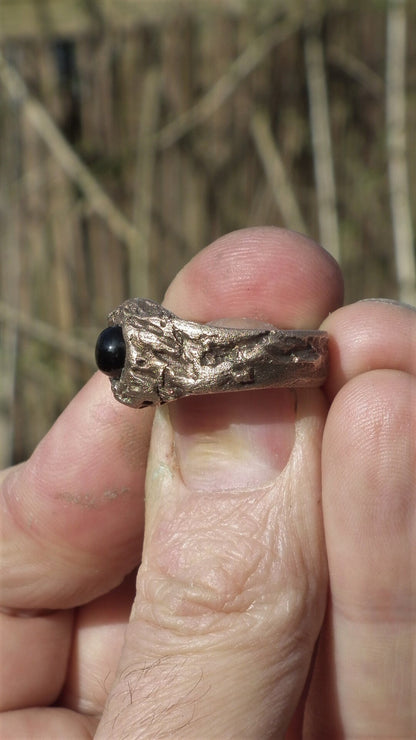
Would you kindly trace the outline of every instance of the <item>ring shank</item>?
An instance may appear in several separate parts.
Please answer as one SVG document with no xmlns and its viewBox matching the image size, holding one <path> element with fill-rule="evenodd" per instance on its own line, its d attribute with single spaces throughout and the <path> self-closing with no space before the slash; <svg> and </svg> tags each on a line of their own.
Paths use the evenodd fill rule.
<svg viewBox="0 0 416 740">
<path fill-rule="evenodd" d="M 122 403 L 135 408 L 167 403 L 185 396 L 273 387 L 299 388 L 320 386 L 326 381 L 328 367 L 328 337 L 327 332 L 283 330 L 268 327 L 240 329 L 209 325 L 183 320 L 160 305 L 147 299 L 130 299 L 109 314 L 109 325 L 121 326 L 126 346 L 126 359 L 120 376 L 111 380 L 113 395 Z"/>
</svg>

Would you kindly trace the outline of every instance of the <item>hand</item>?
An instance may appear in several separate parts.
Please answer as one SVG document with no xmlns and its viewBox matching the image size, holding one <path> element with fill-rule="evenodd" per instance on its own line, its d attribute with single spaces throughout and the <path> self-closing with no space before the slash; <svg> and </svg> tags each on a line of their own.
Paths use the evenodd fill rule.
<svg viewBox="0 0 416 740">
<path fill-rule="evenodd" d="M 227 235 L 196 256 L 174 279 L 164 303 L 178 315 L 199 321 L 251 316 L 285 328 L 325 328 L 330 334 L 330 376 L 325 390 L 269 390 L 185 399 L 157 410 L 148 455 L 152 410 L 128 410 L 113 399 L 107 378 L 97 373 L 69 406 L 26 463 L 2 474 L 2 501 L 1 732 L 1 738 L 194 738 L 338 738 L 413 737 L 416 729 L 415 670 L 416 540 L 415 536 L 416 312 L 394 303 L 369 301 L 342 308 L 342 279 L 336 264 L 321 248 L 300 235 L 270 228 L 246 230 Z M 145 468 L 147 460 L 146 521 L 143 549 Z"/>
</svg>

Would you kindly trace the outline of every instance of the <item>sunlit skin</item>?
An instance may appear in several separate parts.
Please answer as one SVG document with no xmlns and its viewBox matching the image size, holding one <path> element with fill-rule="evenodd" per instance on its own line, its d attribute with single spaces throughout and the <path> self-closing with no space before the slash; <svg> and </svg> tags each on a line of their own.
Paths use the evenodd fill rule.
<svg viewBox="0 0 416 740">
<path fill-rule="evenodd" d="M 329 254 L 304 236 L 278 229 L 260 228 L 230 233 L 199 253 L 176 277 L 165 296 L 165 305 L 181 317 L 201 322 L 247 317 L 286 329 L 325 329 L 330 335 L 330 373 L 324 389 L 266 390 L 181 400 L 157 411 L 128 409 L 113 398 L 108 377 L 97 372 L 71 403 L 26 463 L 2 474 L 1 630 L 1 737 L 194 738 L 413 738 L 416 734 L 415 586 L 416 350 L 416 313 L 412 308 L 389 302 L 365 301 L 343 307 L 342 275 Z"/>
</svg>

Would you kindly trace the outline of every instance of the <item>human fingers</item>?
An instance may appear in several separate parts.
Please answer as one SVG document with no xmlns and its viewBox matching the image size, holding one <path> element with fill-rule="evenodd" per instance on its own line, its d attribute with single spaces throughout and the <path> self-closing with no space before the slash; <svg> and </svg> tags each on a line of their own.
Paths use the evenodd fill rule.
<svg viewBox="0 0 416 740">
<path fill-rule="evenodd" d="M 325 320 L 321 328 L 328 331 L 330 336 L 331 362 L 331 370 L 325 387 L 331 401 L 336 394 L 349 380 L 366 371 L 386 368 L 400 370 L 416 375 L 416 349 L 415 322 L 416 308 L 392 301 L 372 299 L 361 301 L 341 308 Z"/>
<path fill-rule="evenodd" d="M 143 517 L 143 490 L 150 422 L 149 411 L 140 416 L 112 400 L 107 379 L 97 373 L 66 410 L 26 463 L 4 473 L 1 485 L 1 550 L 0 554 L 1 586 L 0 643 L 1 687 L 0 706 L 1 710 L 54 703 L 62 690 L 71 646 L 72 614 L 61 610 L 90 600 L 116 586 L 140 559 Z"/>
<path fill-rule="evenodd" d="M 321 636 L 308 705 L 305 733 L 306 738 L 414 737 L 416 725 L 415 699 L 416 601 L 416 535 L 415 526 L 416 464 L 416 312 L 409 307 L 379 302 L 363 302 L 334 313 L 324 324 L 339 348 L 339 364 L 333 364 L 334 376 L 328 386 L 338 391 L 328 415 L 323 442 L 323 508 L 330 583 L 330 605 Z"/>
<path fill-rule="evenodd" d="M 323 615 L 326 590 L 326 573 L 320 509 L 320 448 L 326 405 L 320 390 L 294 392 L 272 390 L 183 399 L 156 412 L 147 478 L 146 523 L 143 558 L 137 581 L 138 592 L 119 669 L 97 737 L 123 736 L 220 737 L 260 737 L 284 730 L 299 698 Z M 325 252 L 301 236 L 275 229 L 241 231 L 223 238 L 195 258 L 177 277 L 167 294 L 167 306 L 184 317 L 205 321 L 224 317 L 255 317 L 281 326 L 312 327 L 340 302 L 342 290 L 338 268 Z"/>
<path fill-rule="evenodd" d="M 139 560 L 142 522 L 142 500 L 150 421 L 149 414 L 138 415 L 116 403 L 109 392 L 108 380 L 97 373 L 69 405 L 26 463 L 10 470 L 3 479 L 1 487 L 2 512 L 1 527 L 1 606 L 16 610 L 65 608 L 88 601 L 120 582 Z"/>
</svg>

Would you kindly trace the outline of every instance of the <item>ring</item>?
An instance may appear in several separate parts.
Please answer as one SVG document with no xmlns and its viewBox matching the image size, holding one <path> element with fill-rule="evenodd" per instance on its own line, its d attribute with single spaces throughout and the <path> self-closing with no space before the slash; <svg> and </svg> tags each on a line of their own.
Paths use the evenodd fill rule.
<svg viewBox="0 0 416 740">
<path fill-rule="evenodd" d="M 98 368 L 110 377 L 113 394 L 118 401 L 131 407 L 140 408 L 167 403 L 185 396 L 273 387 L 299 388 L 320 386 L 325 382 L 328 370 L 328 333 L 321 331 L 282 330 L 265 324 L 260 327 L 239 329 L 198 323 L 181 319 L 158 303 L 148 299 L 131 299 L 124 302 L 108 315 L 108 327 L 98 336 L 95 353 Z"/>
</svg>

